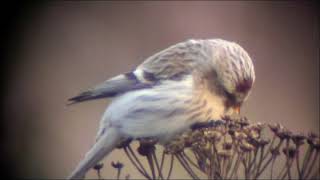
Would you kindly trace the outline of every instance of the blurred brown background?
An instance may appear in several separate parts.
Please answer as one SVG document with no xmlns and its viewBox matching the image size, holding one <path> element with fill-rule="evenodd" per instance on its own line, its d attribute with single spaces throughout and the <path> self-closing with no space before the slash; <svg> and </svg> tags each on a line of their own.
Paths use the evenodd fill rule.
<svg viewBox="0 0 320 180">
<path fill-rule="evenodd" d="M 112 76 L 131 70 L 149 56 L 173 44 L 192 38 L 221 38 L 237 42 L 247 50 L 254 61 L 256 72 L 256 83 L 249 99 L 241 110 L 251 121 L 272 122 L 279 122 L 294 131 L 306 132 L 310 131 L 319 132 L 319 19 L 314 4 L 297 2 L 180 2 L 138 2 L 56 2 L 46 3 L 37 8 L 27 20 L 22 22 L 19 27 L 19 47 L 13 52 L 19 61 L 10 70 L 6 76 L 8 81 L 5 94 L 4 106 L 6 125 L 5 157 L 15 164 L 16 175 L 20 177 L 63 178 L 69 174 L 93 143 L 100 118 L 108 103 L 107 100 L 94 101 L 72 106 L 66 106 L 66 99 Z M 102 175 L 106 178 L 114 178 L 117 172 L 110 167 L 110 162 L 118 160 L 125 162 L 124 174 L 130 173 L 132 178 L 142 177 L 127 163 L 127 159 L 121 151 L 117 150 L 105 160 L 105 168 Z M 182 178 L 187 176 L 178 170 L 173 177 Z M 90 172 L 88 177 L 97 178 L 94 172 Z"/>
</svg>

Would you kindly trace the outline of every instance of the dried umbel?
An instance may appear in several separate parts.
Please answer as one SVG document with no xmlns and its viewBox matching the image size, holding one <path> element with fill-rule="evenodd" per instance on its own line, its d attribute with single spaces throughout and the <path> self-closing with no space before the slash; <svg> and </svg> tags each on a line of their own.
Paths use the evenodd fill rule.
<svg viewBox="0 0 320 180">
<path fill-rule="evenodd" d="M 142 175 L 148 179 L 170 179 L 172 173 L 174 168 L 173 163 L 176 159 L 184 170 L 189 174 L 191 179 L 198 179 L 205 176 L 210 179 L 256 179 L 260 177 L 275 179 L 314 179 L 320 177 L 319 167 L 320 157 L 320 136 L 314 133 L 309 133 L 307 137 L 301 133 L 294 133 L 279 124 L 274 124 L 268 125 L 260 123 L 253 124 L 249 122 L 247 118 L 242 118 L 234 119 L 227 117 L 224 121 L 196 124 L 192 130 L 178 136 L 162 148 L 156 148 L 157 144 L 157 140 L 151 138 L 139 139 L 140 145 L 137 150 L 141 156 L 139 158 L 130 147 L 131 141 L 123 142 L 121 147 L 125 150 L 126 154 L 137 169 Z M 159 149 L 163 149 L 162 157 L 158 158 L 155 152 Z M 148 161 L 148 165 L 144 165 L 138 160 L 145 157 Z M 118 170 L 118 178 L 120 177 L 119 172 L 119 164 L 115 162 L 112 166 Z M 163 166 L 169 166 L 169 171 L 164 171 Z M 146 169 L 150 169 L 149 173 Z M 275 168 L 276 164 L 278 168 Z"/>
</svg>

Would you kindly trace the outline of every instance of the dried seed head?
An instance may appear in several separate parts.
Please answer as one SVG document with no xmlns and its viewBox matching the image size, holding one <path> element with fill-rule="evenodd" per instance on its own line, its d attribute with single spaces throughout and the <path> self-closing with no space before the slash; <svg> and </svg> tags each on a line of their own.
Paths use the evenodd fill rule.
<svg viewBox="0 0 320 180">
<path fill-rule="evenodd" d="M 292 132 L 289 130 L 285 128 L 280 128 L 277 134 L 276 132 L 276 135 L 281 139 L 290 139 L 292 135 Z"/>
<path fill-rule="evenodd" d="M 173 140 L 175 141 L 171 141 L 168 145 L 167 143 L 164 147 L 165 148 L 164 151 L 166 154 L 175 154 L 180 152 L 183 151 L 184 147 L 184 142 L 183 142 L 180 140 Z"/>
<path fill-rule="evenodd" d="M 288 147 L 285 147 L 283 149 L 283 153 L 290 158 L 294 158 L 297 152 L 296 148 L 291 146 L 287 148 Z"/>
<path fill-rule="evenodd" d="M 144 139 L 140 139 L 140 145 L 137 150 L 140 155 L 145 156 L 146 156 L 154 151 L 155 151 L 155 145 L 157 142 L 157 140 L 152 138 L 142 138 Z"/>
<path fill-rule="evenodd" d="M 251 138 L 256 139 L 260 138 L 260 132 L 254 129 L 251 129 L 248 133 L 247 135 Z"/>
<path fill-rule="evenodd" d="M 206 130 L 208 131 L 204 131 L 204 137 L 210 141 L 216 142 L 220 141 L 221 137 L 222 137 L 222 133 L 220 131 L 212 130 Z"/>
<path fill-rule="evenodd" d="M 253 145 L 252 145 L 246 141 L 242 141 L 240 145 L 240 149 L 244 152 L 249 152 L 255 149 Z"/>
<path fill-rule="evenodd" d="M 239 119 L 236 123 L 237 123 L 242 127 L 248 126 L 249 124 L 249 122 L 247 118 L 245 117 L 243 117 Z"/>
<path fill-rule="evenodd" d="M 270 140 L 268 139 L 263 139 L 259 140 L 260 147 L 261 145 L 262 147 L 270 143 Z"/>
<path fill-rule="evenodd" d="M 226 150 L 231 150 L 232 148 L 232 143 L 230 142 L 225 142 L 223 145 L 223 149 Z"/>
<path fill-rule="evenodd" d="M 265 126 L 265 124 L 258 122 L 258 123 L 250 125 L 249 126 L 250 129 L 256 131 L 260 134 L 263 129 Z"/>
<path fill-rule="evenodd" d="M 307 138 L 307 142 L 311 147 L 316 149 L 318 152 L 320 149 L 320 137 L 318 136 L 314 133 L 310 133 Z"/>
<path fill-rule="evenodd" d="M 247 136 L 244 132 L 240 131 L 236 131 L 235 134 L 235 138 L 239 140 L 241 140 L 247 138 Z"/>
<path fill-rule="evenodd" d="M 306 139 L 305 135 L 301 134 L 303 133 L 297 133 L 299 134 L 294 134 L 292 135 L 292 139 L 296 146 L 300 146 L 300 145 L 304 144 L 304 140 Z"/>
<path fill-rule="evenodd" d="M 280 155 L 279 148 L 274 148 L 270 149 L 270 151 L 272 155 L 272 156 L 276 156 Z"/>
<path fill-rule="evenodd" d="M 102 163 L 97 163 L 93 168 L 98 171 L 99 171 L 103 168 L 104 164 Z"/>
<path fill-rule="evenodd" d="M 115 164 L 112 160 L 111 164 L 113 168 L 119 169 L 123 168 L 124 165 L 122 165 L 124 164 L 119 162 L 119 161 L 116 163 Z"/>
<path fill-rule="evenodd" d="M 232 128 L 228 130 L 229 135 L 233 137 L 234 137 L 235 133 L 235 132 L 234 128 Z"/>
<path fill-rule="evenodd" d="M 277 134 L 280 129 L 282 128 L 280 124 L 276 123 L 277 124 L 269 124 L 269 127 L 271 131 L 275 134 Z"/>
<path fill-rule="evenodd" d="M 248 137 L 246 140 L 252 145 L 257 148 L 258 147 L 260 146 L 259 139 L 255 138 Z"/>
</svg>

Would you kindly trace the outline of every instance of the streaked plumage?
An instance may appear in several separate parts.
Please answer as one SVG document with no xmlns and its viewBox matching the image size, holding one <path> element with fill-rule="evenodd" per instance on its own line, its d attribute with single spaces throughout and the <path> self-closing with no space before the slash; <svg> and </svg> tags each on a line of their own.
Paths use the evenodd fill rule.
<svg viewBox="0 0 320 180">
<path fill-rule="evenodd" d="M 254 68 L 251 59 L 245 50 L 235 43 L 219 39 L 211 40 L 189 40 L 172 46 L 148 58 L 132 72 L 129 72 L 112 78 L 93 88 L 77 96 L 69 99 L 74 103 L 101 98 L 113 97 L 115 98 L 109 106 L 103 116 L 101 120 L 96 143 L 69 178 L 79 178 L 84 177 L 85 173 L 112 150 L 119 140 L 121 138 L 156 137 L 164 143 L 177 134 L 188 128 L 196 122 L 219 119 L 223 116 L 232 113 L 234 108 L 240 106 L 247 97 L 255 79 Z"/>
</svg>

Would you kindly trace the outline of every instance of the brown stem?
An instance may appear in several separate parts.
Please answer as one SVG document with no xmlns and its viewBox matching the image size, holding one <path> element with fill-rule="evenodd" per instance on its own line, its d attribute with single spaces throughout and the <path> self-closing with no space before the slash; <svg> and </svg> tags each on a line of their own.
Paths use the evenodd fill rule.
<svg viewBox="0 0 320 180">
<path fill-rule="evenodd" d="M 286 149 L 285 156 L 286 154 L 286 159 L 287 173 L 290 180 L 291 180 L 291 171 L 290 170 L 291 166 L 289 162 L 290 161 L 289 154 L 289 144 L 290 142 L 288 138 L 286 141 Z"/>
<path fill-rule="evenodd" d="M 316 154 L 313 156 L 315 156 L 312 161 L 311 166 L 310 165 L 308 170 L 306 167 L 306 174 L 305 179 L 307 179 L 311 173 L 313 168 L 314 168 L 315 161 L 316 163 L 318 158 L 319 153 L 317 151 Z"/>
<path fill-rule="evenodd" d="M 203 172 L 201 168 L 194 162 L 193 162 L 189 156 L 183 151 L 182 153 L 183 157 L 185 157 L 186 160 L 195 167 L 202 172 Z"/>
<path fill-rule="evenodd" d="M 270 163 L 271 161 L 274 157 L 272 157 L 274 156 L 270 157 L 268 161 L 263 165 L 260 171 L 259 170 L 256 176 L 255 179 L 259 177 L 266 168 Z"/>
<path fill-rule="evenodd" d="M 305 156 L 304 157 L 302 168 L 301 173 L 303 177 L 304 175 L 305 169 L 307 164 L 309 163 L 310 155 L 310 153 L 311 155 L 313 151 L 313 147 L 312 149 L 310 145 L 309 144 L 308 149 Z"/>
<path fill-rule="evenodd" d="M 153 151 L 152 154 L 153 158 L 157 168 L 158 174 L 158 176 L 162 179 L 163 179 L 162 172 L 159 165 L 156 154 L 155 155 L 155 151 Z"/>
<path fill-rule="evenodd" d="M 231 177 L 230 177 L 232 172 L 231 170 L 233 166 L 234 167 L 235 167 L 237 160 L 238 157 L 236 158 L 235 162 L 234 160 L 236 156 L 238 156 L 239 156 L 237 152 L 236 154 L 236 151 L 233 151 L 233 154 L 231 160 L 230 166 L 226 167 L 228 168 L 228 171 L 226 175 L 226 179 L 231 179 Z"/>
<path fill-rule="evenodd" d="M 165 153 L 163 150 L 160 164 L 160 172 L 162 173 L 165 159 Z M 162 178 L 164 178 L 163 175 Z"/>
<path fill-rule="evenodd" d="M 185 162 L 183 158 L 182 158 L 180 154 L 176 154 L 176 156 L 180 163 L 188 173 L 193 179 L 199 179 L 197 176 L 190 167 L 187 162 Z"/>
<path fill-rule="evenodd" d="M 151 178 L 145 170 L 145 169 L 136 163 L 133 159 L 128 151 L 127 147 L 124 148 L 125 153 L 131 162 L 135 167 L 142 175 L 148 179 L 152 179 Z"/>
<path fill-rule="evenodd" d="M 300 158 L 299 153 L 300 155 L 299 146 L 297 146 L 296 162 L 297 172 L 298 170 L 299 179 L 302 179 L 301 169 L 300 164 Z"/>
<path fill-rule="evenodd" d="M 273 173 L 274 165 L 276 158 L 273 158 L 271 165 L 271 170 L 270 179 L 274 178 L 273 177 Z"/>
<path fill-rule="evenodd" d="M 289 179 L 291 179 L 291 175 L 290 170 L 293 163 L 294 159 L 292 159 L 289 161 L 289 165 L 287 165 L 287 169 L 285 173 L 283 178 L 281 179 L 284 179 L 287 175 Z"/>
<path fill-rule="evenodd" d="M 149 166 L 152 174 L 152 179 L 155 179 L 156 178 L 155 171 L 154 167 L 153 160 L 151 153 L 148 153 L 146 157 L 148 161 Z"/>
<path fill-rule="evenodd" d="M 239 167 L 239 163 L 240 165 L 242 153 L 238 152 L 238 157 L 235 163 L 235 165 L 230 176 L 230 178 L 231 180 L 235 172 L 237 172 L 237 171 Z"/>
<path fill-rule="evenodd" d="M 248 169 L 249 167 L 249 172 L 252 172 L 253 173 L 252 169 L 254 164 L 255 164 L 257 156 L 258 149 L 255 149 L 254 152 L 253 159 L 250 163 Z"/>
<path fill-rule="evenodd" d="M 169 169 L 168 176 L 167 174 L 167 179 L 169 179 L 171 175 L 173 167 L 174 159 L 174 155 L 171 155 L 171 159 Z"/>
</svg>

